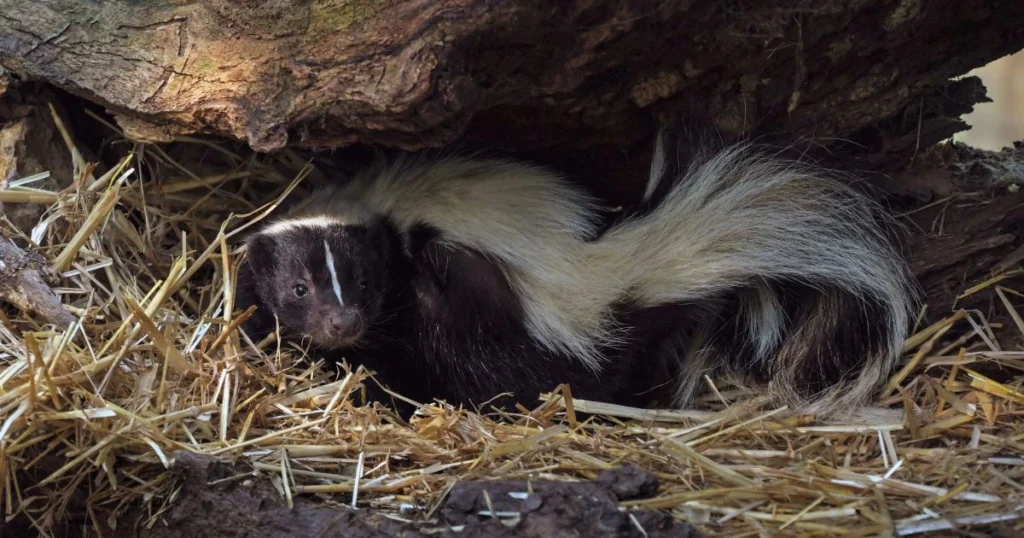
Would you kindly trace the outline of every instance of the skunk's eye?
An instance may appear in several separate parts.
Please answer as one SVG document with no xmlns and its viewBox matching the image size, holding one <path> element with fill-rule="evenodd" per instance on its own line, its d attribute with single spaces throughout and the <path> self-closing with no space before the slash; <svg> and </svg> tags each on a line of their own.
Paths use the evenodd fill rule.
<svg viewBox="0 0 1024 538">
<path fill-rule="evenodd" d="M 364 292 L 367 291 L 368 287 L 368 282 L 364 280 L 359 282 L 359 289 Z"/>
<path fill-rule="evenodd" d="M 293 292 L 296 298 L 300 298 L 304 297 L 308 293 L 308 289 L 306 285 L 302 284 L 297 284 L 293 286 Z"/>
</svg>

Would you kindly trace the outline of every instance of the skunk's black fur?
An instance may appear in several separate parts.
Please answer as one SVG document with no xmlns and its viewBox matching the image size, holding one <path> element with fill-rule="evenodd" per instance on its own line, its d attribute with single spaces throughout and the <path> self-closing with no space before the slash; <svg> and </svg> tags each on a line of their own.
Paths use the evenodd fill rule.
<svg viewBox="0 0 1024 538">
<path fill-rule="evenodd" d="M 676 304 L 642 309 L 615 305 L 617 323 L 629 329 L 620 345 L 604 350 L 609 359 L 606 368 L 597 373 L 571 355 L 541 350 L 524 325 L 521 304 L 500 266 L 476 250 L 444 246 L 438 231 L 420 224 L 404 238 L 386 220 L 344 229 L 355 238 L 331 238 L 332 250 L 350 253 L 345 265 L 378 275 L 362 296 L 351 301 L 359 308 L 368 328 L 355 345 L 320 345 L 321 351 L 345 351 L 334 355 L 378 372 L 378 378 L 396 392 L 421 402 L 436 399 L 469 406 L 486 402 L 506 407 L 519 401 L 524 403 L 561 383 L 569 383 L 576 397 L 640 406 L 649 404 L 661 387 L 666 405 L 672 400 L 664 390 L 673 388 L 671 381 L 680 374 L 673 363 L 649 361 L 641 372 L 632 367 L 645 357 L 659 357 L 658 344 L 677 335 L 689 309 Z M 248 243 L 248 259 L 239 272 L 239 304 L 260 307 L 245 327 L 252 335 L 266 335 L 280 326 L 285 337 L 318 339 L 313 336 L 329 331 L 327 310 L 335 306 L 326 285 L 309 301 L 276 301 L 267 297 L 287 296 L 301 267 L 293 260 L 309 260 L 313 267 L 324 258 L 321 243 L 339 229 L 293 229 L 273 239 L 258 234 Z M 311 270 L 311 281 L 329 282 L 326 269 Z M 365 237 L 375 237 L 374 244 L 359 240 Z M 405 242 L 405 249 L 395 247 Z"/>
</svg>

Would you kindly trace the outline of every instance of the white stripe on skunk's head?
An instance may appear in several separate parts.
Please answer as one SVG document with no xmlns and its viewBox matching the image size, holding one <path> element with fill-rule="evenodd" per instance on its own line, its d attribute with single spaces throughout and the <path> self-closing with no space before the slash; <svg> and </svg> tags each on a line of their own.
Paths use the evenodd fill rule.
<svg viewBox="0 0 1024 538">
<path fill-rule="evenodd" d="M 344 218 L 332 215 L 310 215 L 283 219 L 276 222 L 265 228 L 261 233 L 272 235 L 299 229 L 314 229 L 321 228 L 325 229 L 337 226 L 347 226 L 364 224 L 369 220 L 367 216 L 359 215 Z"/>
<path fill-rule="evenodd" d="M 325 258 L 328 271 L 331 277 L 331 282 L 334 293 L 338 300 L 340 306 L 344 307 L 345 305 L 335 265 L 335 260 L 328 241 L 325 238 L 323 242 L 325 253 Z"/>
<path fill-rule="evenodd" d="M 254 276 L 255 291 L 278 319 L 284 331 L 294 337 L 306 337 L 320 348 L 335 349 L 356 345 L 381 317 L 387 309 L 387 292 L 397 287 L 392 284 L 403 277 L 397 274 L 402 266 L 401 242 L 395 229 L 384 220 L 379 219 L 361 224 L 344 224 L 324 218 L 301 218 L 279 222 L 252 236 L 247 243 L 247 261 Z"/>
</svg>

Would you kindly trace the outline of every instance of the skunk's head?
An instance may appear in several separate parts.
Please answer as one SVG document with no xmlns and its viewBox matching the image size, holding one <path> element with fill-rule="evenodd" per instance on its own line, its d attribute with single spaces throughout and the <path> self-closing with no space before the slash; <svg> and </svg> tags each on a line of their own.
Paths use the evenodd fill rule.
<svg viewBox="0 0 1024 538">
<path fill-rule="evenodd" d="M 393 228 L 381 219 L 357 224 L 345 224 L 327 217 L 283 220 L 252 236 L 247 243 L 247 258 L 254 277 L 256 292 L 277 318 L 284 332 L 307 338 L 320 348 L 335 349 L 357 345 L 370 326 L 388 314 L 384 309 L 394 276 L 390 274 L 395 256 L 399 255 L 398 238 Z"/>
</svg>

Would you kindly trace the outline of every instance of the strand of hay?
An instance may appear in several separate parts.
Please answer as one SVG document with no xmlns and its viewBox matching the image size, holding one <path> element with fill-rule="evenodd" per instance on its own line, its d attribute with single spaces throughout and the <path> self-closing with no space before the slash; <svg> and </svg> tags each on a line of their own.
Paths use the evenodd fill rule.
<svg viewBox="0 0 1024 538">
<path fill-rule="evenodd" d="M 3 203 L 46 203 L 50 209 L 33 234 L 40 251 L 65 278 L 59 293 L 77 321 L 64 331 L 41 326 L 28 317 L 8 316 L 0 326 L 0 502 L 9 516 L 27 519 L 42 535 L 50 535 L 73 515 L 82 515 L 92 533 L 112 535 L 107 517 L 137 503 L 146 507 L 151 527 L 174 500 L 178 487 L 168 470 L 172 451 L 185 450 L 244 462 L 273 479 L 288 502 L 300 495 L 333 495 L 338 501 L 414 519 L 434 518 L 441 499 L 457 480 L 509 478 L 568 480 L 594 478 L 600 471 L 629 462 L 654 472 L 663 483 L 656 497 L 623 503 L 623 508 L 662 508 L 714 535 L 916 535 L 989 522 L 1020 522 L 1024 487 L 1024 396 L 1019 383 L 984 375 L 977 365 L 995 363 L 1020 374 L 1024 353 L 999 350 L 984 319 L 964 310 L 914 334 L 905 345 L 907 360 L 877 405 L 842 423 L 825 423 L 766 406 L 755 394 L 720 390 L 702 411 L 652 411 L 574 399 L 563 386 L 517 414 L 480 414 L 439 404 L 425 405 L 409 425 L 382 408 L 357 406 L 368 373 L 360 369 L 336 376 L 320 362 L 299 361 L 304 351 L 273 340 L 256 344 L 238 332 L 244 313 L 231 311 L 239 236 L 303 183 L 310 167 L 243 157 L 210 142 L 183 138 L 185 161 L 161 149 L 136 144 L 118 165 L 96 180 L 79 152 L 71 147 L 80 176 L 65 192 L 47 192 L 16 185 L 3 194 Z M 998 284 L 1001 304 L 1024 331 L 1008 297 L 1015 293 L 999 275 L 968 290 L 970 294 Z M 953 347 L 941 348 L 941 337 L 951 328 L 974 330 Z M 5 223 L 6 236 L 20 236 Z"/>
</svg>

